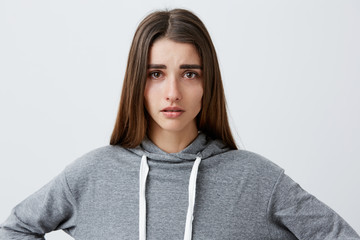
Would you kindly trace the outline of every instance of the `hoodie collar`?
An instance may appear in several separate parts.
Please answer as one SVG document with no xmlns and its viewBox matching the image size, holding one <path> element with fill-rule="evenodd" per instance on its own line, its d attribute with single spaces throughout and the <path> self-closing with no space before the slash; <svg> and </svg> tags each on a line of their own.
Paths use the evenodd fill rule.
<svg viewBox="0 0 360 240">
<path fill-rule="evenodd" d="M 218 140 L 214 140 L 210 138 L 203 133 L 200 132 L 193 142 L 180 152 L 174 153 L 167 153 L 162 150 L 153 143 L 149 138 L 145 137 L 141 144 L 135 148 L 129 150 L 136 154 L 140 156 L 146 155 L 149 159 L 153 160 L 173 162 L 194 161 L 198 157 L 205 159 L 218 154 L 225 152 L 229 150 L 222 141 Z"/>
</svg>

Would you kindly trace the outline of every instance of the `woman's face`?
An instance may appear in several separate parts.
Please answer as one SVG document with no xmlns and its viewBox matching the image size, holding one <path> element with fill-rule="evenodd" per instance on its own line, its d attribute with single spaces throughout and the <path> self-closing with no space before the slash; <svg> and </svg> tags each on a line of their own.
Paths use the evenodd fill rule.
<svg viewBox="0 0 360 240">
<path fill-rule="evenodd" d="M 149 126 L 152 132 L 157 131 L 178 132 L 182 134 L 197 134 L 196 120 L 195 119 L 201 108 L 201 102 L 203 94 L 203 85 L 201 60 L 194 45 L 186 43 L 181 43 L 175 42 L 166 38 L 162 38 L 155 41 L 150 49 L 147 70 L 147 78 L 144 95 L 145 99 L 145 107 L 151 118 L 149 121 Z"/>
</svg>

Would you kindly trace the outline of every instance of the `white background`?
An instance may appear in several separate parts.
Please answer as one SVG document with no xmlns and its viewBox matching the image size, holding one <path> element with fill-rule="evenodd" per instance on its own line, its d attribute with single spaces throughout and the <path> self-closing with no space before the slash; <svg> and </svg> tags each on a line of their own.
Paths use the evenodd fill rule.
<svg viewBox="0 0 360 240">
<path fill-rule="evenodd" d="M 182 7 L 192 10 L 204 21 L 213 39 L 219 57 L 232 125 L 240 147 L 263 155 L 285 169 L 287 173 L 305 189 L 316 196 L 344 217 L 360 233 L 360 151 L 360 2 L 355 0 L 293 1 L 195 1 L 191 0 L 173 1 L 96 1 L 2 0 L 0 4 L 0 160 L 0 223 L 5 220 L 14 206 L 54 177 L 68 164 L 83 154 L 95 148 L 108 144 L 115 119 L 130 43 L 137 25 L 146 14 L 155 9 Z M 72 239 L 60 231 L 47 235 L 49 240 Z"/>
</svg>

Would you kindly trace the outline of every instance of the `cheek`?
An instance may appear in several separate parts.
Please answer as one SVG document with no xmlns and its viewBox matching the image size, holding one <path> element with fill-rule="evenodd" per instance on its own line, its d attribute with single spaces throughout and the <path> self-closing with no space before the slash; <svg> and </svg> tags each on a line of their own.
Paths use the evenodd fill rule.
<svg viewBox="0 0 360 240">
<path fill-rule="evenodd" d="M 158 102 L 159 91 L 160 90 L 156 89 L 156 85 L 150 83 L 146 83 L 144 91 L 144 95 L 145 105 L 146 110 L 150 113 L 155 110 L 156 106 Z"/>
<path fill-rule="evenodd" d="M 204 92 L 203 89 L 202 85 L 201 85 L 194 94 L 195 97 L 197 98 L 194 100 L 200 104 L 202 103 L 203 93 Z"/>
<path fill-rule="evenodd" d="M 197 86 L 196 88 L 194 87 L 188 92 L 189 96 L 188 100 L 193 112 L 197 112 L 197 113 L 201 111 L 202 107 L 203 89 L 203 87 L 201 86 Z"/>
</svg>

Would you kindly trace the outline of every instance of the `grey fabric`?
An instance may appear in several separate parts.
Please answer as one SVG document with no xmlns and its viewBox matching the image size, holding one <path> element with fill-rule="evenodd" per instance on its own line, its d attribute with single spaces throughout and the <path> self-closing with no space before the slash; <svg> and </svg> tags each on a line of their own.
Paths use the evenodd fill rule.
<svg viewBox="0 0 360 240">
<path fill-rule="evenodd" d="M 10 216 L 0 227 L 0 240 L 18 239 L 27 240 L 44 239 L 44 234 L 53 230 L 62 229 L 78 240 L 127 240 L 138 239 L 138 210 L 139 172 L 141 157 L 146 154 L 150 170 L 147 181 L 146 197 L 147 201 L 147 239 L 154 240 L 183 239 L 188 201 L 188 182 L 192 166 L 197 155 L 203 158 L 198 171 L 193 227 L 193 240 L 230 239 L 343 239 L 360 239 L 356 233 L 343 219 L 327 206 L 305 191 L 285 174 L 282 169 L 260 155 L 245 150 L 229 150 L 219 141 L 210 139 L 202 133 L 192 143 L 180 153 L 169 154 L 164 152 L 146 138 L 139 147 L 132 149 L 125 149 L 118 146 L 107 146 L 91 151 L 75 161 L 49 183 L 15 207 Z"/>
</svg>

